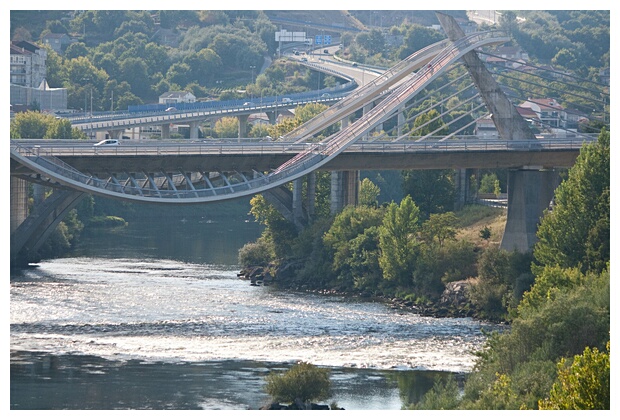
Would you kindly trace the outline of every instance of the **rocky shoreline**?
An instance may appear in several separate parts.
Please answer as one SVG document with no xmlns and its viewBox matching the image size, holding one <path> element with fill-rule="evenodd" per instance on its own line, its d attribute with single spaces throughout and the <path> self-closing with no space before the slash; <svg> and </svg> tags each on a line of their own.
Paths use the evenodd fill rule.
<svg viewBox="0 0 620 420">
<path fill-rule="evenodd" d="M 411 301 L 397 297 L 377 296 L 366 293 L 355 293 L 333 289 L 316 289 L 303 284 L 296 284 L 294 276 L 295 271 L 298 266 L 295 262 L 290 262 L 281 265 L 271 264 L 267 266 L 253 266 L 242 269 L 236 276 L 241 279 L 248 280 L 253 287 L 273 285 L 291 290 L 328 295 L 337 295 L 384 303 L 393 309 L 416 313 L 424 316 L 441 317 L 464 317 L 481 318 L 467 297 L 467 289 L 476 279 L 471 279 L 452 282 L 447 285 L 439 301 L 435 304 L 417 304 Z"/>
</svg>

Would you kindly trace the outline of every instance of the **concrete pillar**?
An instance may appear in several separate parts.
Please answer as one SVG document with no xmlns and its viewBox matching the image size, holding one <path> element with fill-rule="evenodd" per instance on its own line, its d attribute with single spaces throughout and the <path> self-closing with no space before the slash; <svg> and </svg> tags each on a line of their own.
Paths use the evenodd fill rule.
<svg viewBox="0 0 620 420">
<path fill-rule="evenodd" d="M 13 233 L 17 228 L 28 216 L 28 182 L 19 178 L 11 177 L 10 180 L 10 232 Z"/>
<path fill-rule="evenodd" d="M 363 115 L 364 115 L 370 111 L 373 107 L 374 105 L 371 101 L 371 103 L 364 105 L 362 111 Z M 363 136 L 362 141 L 366 141 L 368 140 L 369 132 L 368 132 Z"/>
<path fill-rule="evenodd" d="M 350 205 L 357 206 L 359 202 L 360 170 L 355 170 L 353 171 L 346 171 L 345 176 L 346 188 L 345 205 Z"/>
<path fill-rule="evenodd" d="M 527 124 L 507 97 L 503 92 L 493 77 L 475 51 L 471 51 L 462 56 L 464 63 L 483 99 L 499 132 L 502 139 L 506 140 L 519 139 L 517 140 L 531 139 L 535 139 L 535 136 Z M 451 41 L 455 41 L 465 36 L 464 32 L 453 17 L 437 12 L 435 12 L 441 25 Z"/>
<path fill-rule="evenodd" d="M 239 139 L 248 137 L 247 136 L 247 125 L 248 115 L 240 115 L 238 116 L 239 126 L 239 130 L 238 137 Z"/>
<path fill-rule="evenodd" d="M 277 116 L 275 112 L 266 112 L 267 115 L 269 120 L 269 123 L 272 125 L 276 124 L 276 116 Z"/>
<path fill-rule="evenodd" d="M 161 139 L 169 139 L 170 137 L 170 124 L 168 123 L 161 125 Z"/>
<path fill-rule="evenodd" d="M 459 210 L 463 208 L 464 205 L 471 202 L 474 195 L 475 195 L 475 191 L 471 191 L 470 179 L 474 173 L 474 169 L 456 169 L 455 172 L 455 183 L 456 187 L 455 202 L 455 210 Z"/>
<path fill-rule="evenodd" d="M 293 217 L 297 220 L 303 220 L 303 202 L 302 198 L 303 178 L 298 178 L 293 181 L 293 186 L 292 193 L 293 191 L 292 202 L 292 207 Z"/>
<path fill-rule="evenodd" d="M 111 139 L 122 139 L 122 137 L 124 130 L 108 130 L 108 134 Z"/>
<path fill-rule="evenodd" d="M 336 214 L 346 206 L 349 205 L 357 205 L 359 197 L 359 171 L 331 171 L 331 195 L 330 210 L 331 214 Z"/>
<path fill-rule="evenodd" d="M 310 222 L 314 219 L 315 213 L 316 188 L 316 172 L 312 172 L 307 175 L 307 184 L 306 201 L 307 199 L 306 207 L 308 214 L 308 221 Z"/>
<path fill-rule="evenodd" d="M 199 137 L 199 123 L 197 122 L 190 122 L 189 125 L 189 138 L 193 140 L 198 139 Z"/>
<path fill-rule="evenodd" d="M 559 183 L 559 177 L 556 171 L 519 169 L 509 171 L 508 178 L 508 206 L 507 221 L 501 243 L 501 248 L 510 251 L 526 252 L 532 249 L 537 240 L 536 232 L 544 210 L 548 208 L 553 197 L 555 189 Z"/>
<path fill-rule="evenodd" d="M 42 203 L 44 201 L 45 197 L 45 192 L 46 190 L 44 186 L 40 184 L 34 183 L 32 184 L 33 190 L 33 206 L 35 207 Z"/>
<path fill-rule="evenodd" d="M 404 111 L 405 109 L 404 107 L 398 110 L 397 125 L 397 136 L 401 136 L 402 134 L 403 125 L 405 124 L 406 116 Z"/>
<path fill-rule="evenodd" d="M 330 195 L 330 212 L 332 215 L 336 214 L 344 207 L 343 202 L 342 183 L 343 171 L 332 171 L 330 178 L 331 182 Z"/>
</svg>

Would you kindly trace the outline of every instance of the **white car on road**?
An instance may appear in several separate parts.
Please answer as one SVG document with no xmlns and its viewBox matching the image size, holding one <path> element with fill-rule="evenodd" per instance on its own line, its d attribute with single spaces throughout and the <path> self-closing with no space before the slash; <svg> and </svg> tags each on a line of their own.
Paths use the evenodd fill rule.
<svg viewBox="0 0 620 420">
<path fill-rule="evenodd" d="M 94 146 L 116 146 L 120 145 L 120 142 L 118 140 L 114 139 L 106 139 L 108 140 L 103 140 L 99 142 L 94 144 Z"/>
</svg>

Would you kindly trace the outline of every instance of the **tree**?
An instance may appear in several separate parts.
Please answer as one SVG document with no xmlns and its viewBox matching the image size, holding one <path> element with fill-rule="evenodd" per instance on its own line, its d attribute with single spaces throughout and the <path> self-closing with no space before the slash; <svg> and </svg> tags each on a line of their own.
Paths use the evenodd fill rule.
<svg viewBox="0 0 620 420">
<path fill-rule="evenodd" d="M 344 272 L 348 273 L 348 269 L 352 252 L 351 245 L 353 240 L 363 234 L 368 229 L 379 224 L 382 218 L 382 213 L 380 209 L 364 206 L 347 206 L 336 216 L 331 226 L 324 236 L 323 241 L 326 247 L 331 250 L 333 257 L 333 268 L 337 273 Z"/>
<path fill-rule="evenodd" d="M 17 113 L 10 126 L 11 138 L 34 139 L 82 139 L 86 138 L 85 134 L 81 131 L 77 129 L 72 129 L 71 124 L 67 119 L 56 119 L 54 116 L 32 111 L 28 111 L 23 113 Z"/>
<path fill-rule="evenodd" d="M 419 207 L 422 218 L 426 218 L 433 213 L 441 213 L 452 210 L 454 206 L 454 201 L 455 187 L 452 170 L 408 170 L 402 172 L 402 187 L 404 195 L 410 195 L 415 202 Z"/>
<path fill-rule="evenodd" d="M 539 240 L 534 247 L 534 254 L 538 267 L 548 265 L 557 265 L 562 268 L 579 267 L 584 272 L 591 270 L 600 272 L 605 269 L 610 258 L 610 134 L 603 130 L 595 143 L 583 147 L 574 165 L 568 172 L 568 177 L 555 191 L 555 202 L 551 211 L 546 211 L 537 232 Z"/>
<path fill-rule="evenodd" d="M 139 97 L 148 97 L 150 94 L 150 82 L 147 63 L 142 58 L 136 57 L 129 57 L 122 61 L 119 66 L 119 69 L 122 76 L 123 80 L 128 82 L 132 89 L 132 92 Z"/>
<path fill-rule="evenodd" d="M 74 59 L 80 57 L 84 57 L 88 55 L 88 49 L 86 45 L 82 42 L 77 42 L 72 44 L 67 47 L 64 54 L 66 59 Z"/>
<path fill-rule="evenodd" d="M 413 53 L 425 47 L 443 39 L 444 35 L 434 29 L 428 28 L 418 24 L 414 24 L 409 27 L 404 38 L 404 44 L 398 55 L 400 59 L 404 59 Z"/>
<path fill-rule="evenodd" d="M 380 192 L 380 188 L 367 178 L 364 178 L 361 182 L 360 186 L 359 195 L 359 204 L 369 206 L 378 206 L 378 199 Z"/>
<path fill-rule="evenodd" d="M 420 211 L 409 195 L 401 201 L 400 206 L 392 202 L 387 208 L 379 233 L 380 247 L 381 252 L 379 262 L 385 279 L 401 286 L 410 285 L 420 244 L 416 236 L 419 229 L 419 221 Z"/>
<path fill-rule="evenodd" d="M 484 174 L 480 182 L 479 193 L 486 194 L 492 194 L 499 195 L 501 191 L 500 186 L 500 182 L 495 173 L 491 173 L 489 174 Z"/>
<path fill-rule="evenodd" d="M 453 212 L 445 212 L 447 213 L 435 214 L 431 214 L 428 220 L 423 223 L 421 231 L 428 244 L 432 244 L 436 243 L 441 248 L 442 248 L 446 240 L 455 239 L 457 232 L 456 225 L 458 220 Z"/>
<path fill-rule="evenodd" d="M 236 138 L 238 135 L 239 123 L 237 117 L 224 117 L 215 122 L 215 131 L 219 139 L 220 138 Z"/>
<path fill-rule="evenodd" d="M 416 117 L 413 128 L 410 134 L 413 136 L 418 136 L 435 135 L 440 136 L 448 133 L 449 129 L 445 124 L 439 113 L 434 109 L 433 109 Z"/>
<path fill-rule="evenodd" d="M 607 345 L 607 353 L 601 352 L 596 348 L 586 347 L 582 355 L 575 356 L 572 364 L 568 367 L 567 360 L 563 358 L 558 364 L 558 377 L 551 390 L 549 398 L 539 402 L 539 409 L 568 410 L 584 409 L 591 410 L 610 410 L 610 359 L 609 355 L 610 345 L 608 340 Z"/>
<path fill-rule="evenodd" d="M 273 372 L 266 377 L 266 384 L 265 388 L 268 394 L 277 402 L 293 403 L 296 399 L 303 402 L 314 401 L 320 401 L 329 397 L 331 393 L 331 382 L 329 378 L 329 370 L 323 368 L 319 368 L 309 363 L 301 362 L 291 368 L 287 371 L 281 374 Z"/>
</svg>

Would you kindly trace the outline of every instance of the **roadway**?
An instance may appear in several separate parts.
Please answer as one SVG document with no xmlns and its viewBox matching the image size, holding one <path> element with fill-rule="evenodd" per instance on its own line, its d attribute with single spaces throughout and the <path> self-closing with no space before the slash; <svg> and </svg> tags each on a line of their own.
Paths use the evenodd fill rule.
<svg viewBox="0 0 620 420">
<path fill-rule="evenodd" d="M 324 145 L 311 143 L 291 143 L 266 141 L 240 142 L 232 139 L 228 141 L 199 142 L 181 141 L 125 141 L 119 146 L 104 146 L 96 147 L 87 142 L 43 140 L 12 141 L 12 146 L 22 145 L 30 152 L 20 151 L 25 155 L 32 153 L 44 157 L 58 158 L 80 172 L 93 174 L 114 173 L 123 173 L 129 168 L 135 168 L 141 171 L 176 171 L 180 168 L 190 171 L 268 171 L 278 167 L 299 154 L 305 152 L 321 153 Z M 585 140 L 581 138 L 512 141 L 464 138 L 447 141 L 432 139 L 391 142 L 387 141 L 356 142 L 321 169 L 328 170 L 382 170 L 464 168 L 497 168 L 534 167 L 547 168 L 572 166 Z M 12 160 L 11 174 L 29 172 L 27 168 L 14 167 Z"/>
</svg>

